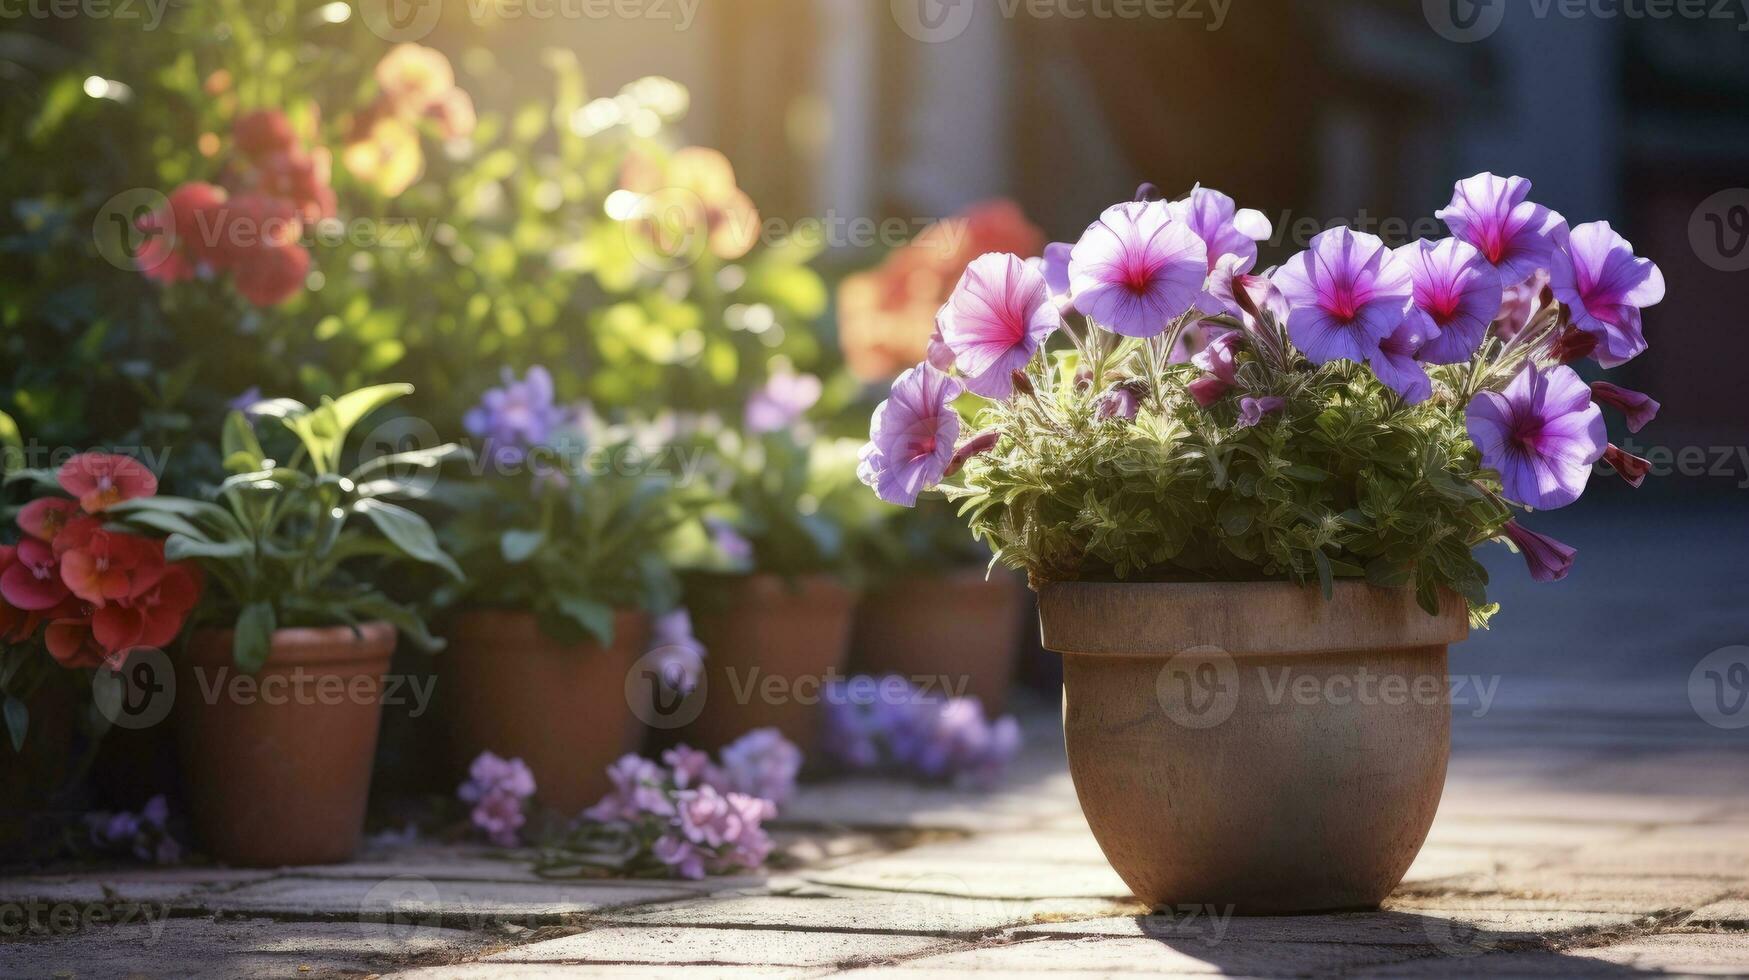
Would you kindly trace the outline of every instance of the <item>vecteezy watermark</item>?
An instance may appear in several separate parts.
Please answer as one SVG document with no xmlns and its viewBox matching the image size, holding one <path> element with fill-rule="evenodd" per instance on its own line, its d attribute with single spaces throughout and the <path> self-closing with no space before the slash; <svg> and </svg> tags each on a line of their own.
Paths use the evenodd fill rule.
<svg viewBox="0 0 1749 980">
<path fill-rule="evenodd" d="M 703 0 L 462 0 L 456 7 L 465 10 L 470 21 L 476 25 L 505 21 L 527 20 L 536 22 L 632 20 L 668 23 L 676 33 L 690 30 Z M 366 25 L 374 34 L 392 43 L 416 41 L 428 35 L 436 26 L 445 6 L 445 0 L 360 0 L 360 12 Z"/>
<path fill-rule="evenodd" d="M 1225 905 L 1181 903 L 1157 908 L 1139 922 L 1146 937 L 1156 939 L 1193 939 L 1205 945 L 1216 945 L 1224 940 L 1236 910 L 1236 905 Z"/>
<path fill-rule="evenodd" d="M 156 30 L 161 24 L 171 0 L 0 0 L 0 20 L 32 19 L 37 20 L 102 20 L 120 22 L 137 22 L 143 30 Z"/>
<path fill-rule="evenodd" d="M 1488 913 L 1471 912 L 1463 913 L 1443 911 L 1421 912 L 1423 931 L 1431 943 L 1448 957 L 1467 958 L 1491 952 L 1500 946 L 1500 937 L 1482 928 L 1473 919 Z M 1493 875 L 1483 872 L 1466 874 L 1442 883 L 1449 891 L 1474 895 L 1497 895 L 1502 892 L 1501 885 Z"/>
<path fill-rule="evenodd" d="M 146 648 L 133 651 L 118 670 L 97 669 L 92 680 L 94 707 L 114 726 L 132 729 L 150 728 L 167 718 L 179 697 L 197 697 L 203 704 L 339 706 L 347 703 L 410 708 L 408 717 L 422 717 L 432 702 L 437 677 L 399 674 L 344 676 L 300 667 L 254 675 L 229 667 L 192 666 L 180 679 L 169 657 L 158 649 Z"/>
<path fill-rule="evenodd" d="M 1618 445 L 1624 452 L 1645 459 L 1648 464 L 1647 475 L 1654 479 L 1675 476 L 1687 478 L 1723 479 L 1732 481 L 1736 489 L 1749 489 L 1749 445 L 1726 445 L 1642 446 L 1629 436 Z M 1596 465 L 1597 474 L 1612 472 L 1611 466 L 1600 460 Z"/>
<path fill-rule="evenodd" d="M 1179 653 L 1170 658 L 1157 675 L 1155 685 L 1157 699 L 1169 717 L 1182 728 L 1196 729 L 1210 728 L 1228 721 L 1236 708 L 1240 695 L 1240 681 L 1237 664 L 1225 651 L 1212 647 L 1197 647 Z"/>
<path fill-rule="evenodd" d="M 162 477 L 168 464 L 171 453 L 170 447 L 135 446 L 114 444 L 85 447 L 66 445 L 46 445 L 33 438 L 18 445 L 0 447 L 0 468 L 8 474 L 27 469 L 56 471 L 74 457 L 88 453 L 99 453 L 127 456 L 140 463 L 156 476 Z"/>
<path fill-rule="evenodd" d="M 92 681 L 93 703 L 98 712 L 114 726 L 127 729 L 144 729 L 156 725 L 167 717 L 176 700 L 177 675 L 171 661 L 162 651 L 152 647 L 134 650 L 119 670 L 98 669 L 94 671 Z"/>
<path fill-rule="evenodd" d="M 1738 272 L 1749 270 L 1749 188 L 1730 188 L 1711 195 L 1696 208 L 1689 225 L 1689 241 L 1698 258 L 1709 267 L 1722 272 Z"/>
<path fill-rule="evenodd" d="M 627 673 L 624 686 L 627 703 L 636 717 L 651 727 L 666 730 L 682 727 L 698 717 L 709 697 L 726 698 L 738 705 L 761 704 L 766 706 L 841 704 L 861 706 L 919 704 L 963 697 L 970 683 L 970 675 L 849 676 L 829 666 L 824 673 L 783 674 L 767 671 L 759 666 L 690 671 L 692 676 L 682 683 L 677 665 L 697 658 L 684 647 L 657 647 L 641 656 Z"/>
<path fill-rule="evenodd" d="M 1698 663 L 1691 673 L 1688 686 L 1690 702 L 1699 717 L 1713 727 L 1726 730 L 1749 728 L 1749 646 L 1731 646 L 1714 651 Z"/>
<path fill-rule="evenodd" d="M 1232 655 L 1216 647 L 1195 647 L 1170 657 L 1156 675 L 1155 692 L 1159 704 L 1173 722 L 1188 729 L 1210 729 L 1231 719 L 1246 688 L 1268 705 L 1402 706 L 1411 704 L 1465 709 L 1478 719 L 1490 711 L 1498 691 L 1501 676 L 1420 674 L 1416 675 L 1376 671 L 1362 665 L 1350 671 L 1312 672 L 1262 664 L 1242 666 Z"/>
<path fill-rule="evenodd" d="M 1738 31 L 1749 31 L 1749 0 L 1423 0 L 1423 11 L 1429 25 L 1442 37 L 1458 43 L 1472 43 L 1491 37 L 1502 26 L 1509 4 L 1516 14 L 1543 20 L 1555 17 L 1571 20 L 1589 19 L 1634 21 L 1711 20 L 1734 22 Z"/>
<path fill-rule="evenodd" d="M 1233 0 L 997 0 L 982 3 L 978 0 L 890 0 L 890 9 L 895 22 L 905 34 L 920 42 L 937 43 L 949 41 L 965 33 L 979 5 L 994 10 L 1002 19 L 1134 21 L 1149 20 L 1191 22 L 1212 33 L 1222 28 L 1233 5 Z"/>
<path fill-rule="evenodd" d="M 169 903 L 113 902 L 53 902 L 41 900 L 0 902 L 0 937 L 9 939 L 23 937 L 70 936 L 100 927 L 114 928 L 138 925 L 145 926 L 148 946 L 158 944 L 169 918 Z"/>
<path fill-rule="evenodd" d="M 1375 235 L 1393 246 L 1424 238 L 1438 238 L 1446 234 L 1446 224 L 1431 216 L 1404 217 L 1373 214 L 1362 208 L 1351 218 L 1328 219 L 1302 215 L 1297 218 L 1293 211 L 1284 209 L 1272 220 L 1272 235 L 1266 244 L 1275 247 L 1287 245 L 1301 249 L 1308 248 L 1315 237 L 1324 232 L 1340 227 Z"/>
</svg>

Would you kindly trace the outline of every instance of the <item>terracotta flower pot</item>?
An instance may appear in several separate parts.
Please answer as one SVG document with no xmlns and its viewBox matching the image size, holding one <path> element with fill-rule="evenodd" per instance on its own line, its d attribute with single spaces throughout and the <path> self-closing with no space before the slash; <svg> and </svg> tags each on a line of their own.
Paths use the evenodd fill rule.
<svg viewBox="0 0 1749 980">
<path fill-rule="evenodd" d="M 639 612 L 621 612 L 615 617 L 613 646 L 605 648 L 593 642 L 570 644 L 555 641 L 539 629 L 535 615 L 519 611 L 480 609 L 458 615 L 449 630 L 450 645 L 444 654 L 445 688 L 452 705 L 454 743 L 463 768 L 483 750 L 508 758 L 521 758 L 534 773 L 539 801 L 571 816 L 598 801 L 610 788 L 605 769 L 624 754 L 638 750 L 643 728 L 631 712 L 624 692 L 627 676 L 650 636 L 648 618 Z"/>
<path fill-rule="evenodd" d="M 269 657 L 253 677 L 237 669 L 232 659 L 232 631 L 203 629 L 192 634 L 178 672 L 176 710 L 184 783 L 193 824 L 204 851 L 225 862 L 248 867 L 335 863 L 351 858 L 361 841 L 380 718 L 383 680 L 398 636 L 391 625 L 378 621 L 361 626 L 277 630 Z"/>
<path fill-rule="evenodd" d="M 1274 583 L 1124 584 L 1069 583 L 1045 586 L 1040 595 L 1043 642 L 1064 659 L 1064 728 L 1071 771 L 1083 810 L 1110 863 L 1141 900 L 1156 908 L 1198 903 L 1252 915 L 1375 908 L 1401 880 L 1425 840 L 1442 792 L 1449 749 L 1450 708 L 1446 674 L 1447 646 L 1468 636 L 1463 600 L 1445 595 L 1437 618 L 1419 609 L 1411 592 L 1340 581 L 1328 603 L 1317 589 Z"/>
<path fill-rule="evenodd" d="M 712 751 L 755 728 L 776 727 L 811 760 L 815 757 L 822 712 L 821 691 L 825 682 L 845 676 L 855 595 L 830 576 L 811 576 L 789 583 L 775 575 L 746 576 L 729 587 L 727 601 L 717 609 L 694 611 L 695 634 L 708 653 L 705 662 L 706 683 L 699 713 L 678 735 L 692 746 Z"/>
<path fill-rule="evenodd" d="M 856 612 L 851 662 L 856 672 L 933 679 L 951 690 L 978 697 L 990 717 L 1003 712 L 1020 646 L 1024 586 L 1015 574 L 999 568 L 988 580 L 984 567 L 957 570 L 941 575 L 906 579 L 864 596 Z"/>
</svg>

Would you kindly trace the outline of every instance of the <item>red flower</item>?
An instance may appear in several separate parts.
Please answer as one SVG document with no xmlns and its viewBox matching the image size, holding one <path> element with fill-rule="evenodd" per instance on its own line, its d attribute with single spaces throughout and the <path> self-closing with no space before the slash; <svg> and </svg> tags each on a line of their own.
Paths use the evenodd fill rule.
<svg viewBox="0 0 1749 980">
<path fill-rule="evenodd" d="M 209 183 L 191 182 L 180 185 L 167 197 L 167 206 L 140 219 L 137 226 L 146 240 L 134 262 L 142 274 L 155 281 L 171 283 L 192 279 L 203 263 L 210 263 L 215 213 L 224 205 L 227 195 L 223 189 Z"/>
<path fill-rule="evenodd" d="M 33 538 L 24 538 L 12 551 L 11 560 L 0 574 L 0 596 L 15 609 L 28 612 L 52 609 L 68 598 L 70 591 L 63 582 L 59 573 L 59 563 L 50 545 Z"/>
<path fill-rule="evenodd" d="M 275 109 L 259 109 L 241 115 L 234 121 L 232 131 L 237 147 L 245 156 L 257 160 L 270 154 L 289 151 L 297 147 L 297 137 L 288 118 L 282 111 Z"/>
<path fill-rule="evenodd" d="M 174 639 L 198 601 L 201 591 L 201 580 L 197 571 L 184 564 L 166 566 L 152 584 L 125 600 L 99 608 L 93 613 L 91 631 L 96 643 L 105 651 L 107 660 L 117 667 L 135 649 L 165 647 Z"/>
<path fill-rule="evenodd" d="M 155 495 L 157 488 L 157 478 L 144 465 L 129 457 L 103 453 L 84 453 L 70 459 L 60 467 L 56 477 L 61 487 L 78 499 L 81 507 L 88 513 L 97 513 L 122 501 Z"/>
<path fill-rule="evenodd" d="M 63 498 L 48 497 L 31 501 L 22 507 L 17 518 L 18 526 L 29 535 L 43 541 L 53 543 L 58 534 L 79 513 L 76 502 Z"/>
<path fill-rule="evenodd" d="M 104 665 L 107 652 L 96 642 L 92 628 L 93 610 L 76 600 L 71 600 L 48 615 L 48 625 L 44 633 L 44 641 L 52 657 L 63 667 L 69 669 L 92 668 Z"/>
<path fill-rule="evenodd" d="M 34 634 L 41 620 L 40 613 L 15 608 L 9 604 L 0 601 L 0 642 L 21 643 Z M 0 546 L 0 576 L 16 562 L 14 546 Z"/>
<path fill-rule="evenodd" d="M 308 275 L 311 263 L 310 253 L 303 246 L 294 243 L 262 247 L 256 250 L 235 269 L 233 286 L 242 297 L 257 307 L 269 307 L 287 301 L 300 291 Z"/>
<path fill-rule="evenodd" d="M 69 526 L 56 542 L 55 550 L 60 556 L 60 572 L 63 583 L 79 598 L 100 607 L 110 601 L 127 598 L 150 586 L 163 575 L 162 543 L 135 536 L 103 530 L 94 520 L 86 519 Z"/>
</svg>

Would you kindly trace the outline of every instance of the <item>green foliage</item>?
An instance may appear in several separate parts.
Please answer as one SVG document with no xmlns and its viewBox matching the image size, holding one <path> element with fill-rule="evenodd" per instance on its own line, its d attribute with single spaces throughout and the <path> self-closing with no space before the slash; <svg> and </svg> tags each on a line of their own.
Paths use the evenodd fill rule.
<svg viewBox="0 0 1749 980">
<path fill-rule="evenodd" d="M 1486 574 L 1470 550 L 1498 533 L 1512 514 L 1480 481 L 1486 475 L 1465 431 L 1464 412 L 1445 383 L 1432 401 L 1407 407 L 1362 367 L 1341 363 L 1270 377 L 1247 358 L 1240 378 L 1272 385 L 1288 404 L 1253 427 L 1238 426 L 1238 397 L 1203 410 L 1184 390 L 1198 373 L 1188 365 L 1168 366 L 1134 421 L 1096 418 L 1100 387 L 1073 383 L 1081 358 L 1067 351 L 1039 379 L 1038 394 L 984 407 L 972 429 L 1000 428 L 1004 435 L 995 451 L 970 461 L 959 481 L 942 487 L 1003 564 L 1025 570 L 1035 584 L 1057 581 L 1223 581 L 1280 579 L 1329 589 L 1338 577 L 1416 588 L 1424 607 L 1435 610 L 1438 587 L 1464 595 L 1478 620 L 1487 619 Z M 1122 367 L 1115 377 L 1145 375 L 1149 351 L 1130 342 L 1105 363 Z"/>
<path fill-rule="evenodd" d="M 351 430 L 373 410 L 412 391 L 407 385 L 383 385 L 328 399 L 312 408 L 283 398 L 255 405 L 253 413 L 276 424 L 263 434 L 239 411 L 227 418 L 221 442 L 226 466 L 232 474 L 203 499 L 162 496 L 131 500 L 108 509 L 108 516 L 139 531 L 164 537 L 167 560 L 196 562 L 208 576 L 202 615 L 235 628 L 234 657 L 239 669 L 256 671 L 268 657 L 275 628 L 357 624 L 373 620 L 388 620 L 424 650 L 441 648 L 414 610 L 390 600 L 374 583 L 382 580 L 381 565 L 408 561 L 430 565 L 459 580 L 463 572 L 442 549 L 426 519 L 390 501 L 423 493 L 420 474 L 471 454 L 457 445 L 377 456 L 343 475 L 339 469 Z M 362 516 L 376 534 L 351 520 Z"/>
</svg>

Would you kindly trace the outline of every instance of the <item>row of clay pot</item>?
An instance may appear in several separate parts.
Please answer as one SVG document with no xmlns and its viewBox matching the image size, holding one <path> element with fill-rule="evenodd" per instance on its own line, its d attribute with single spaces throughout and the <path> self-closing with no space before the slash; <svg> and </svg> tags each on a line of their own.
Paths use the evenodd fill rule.
<svg viewBox="0 0 1749 980">
<path fill-rule="evenodd" d="M 980 696 L 992 711 L 1003 706 L 1022 627 L 1023 588 L 1006 574 L 987 580 L 981 570 L 902 584 L 858 602 L 854 593 L 824 576 L 788 583 L 771 576 L 748 576 L 721 610 L 695 616 L 695 633 L 708 652 L 704 682 L 674 713 L 652 708 L 654 670 L 639 662 L 649 638 L 649 620 L 637 613 L 619 615 L 612 647 L 558 644 L 541 632 L 530 613 L 477 609 L 455 617 L 441 666 L 460 766 L 483 750 L 524 760 L 534 773 L 542 802 L 562 812 L 577 812 L 607 792 L 606 769 L 619 755 L 640 750 L 651 726 L 661 739 L 713 750 L 756 728 L 776 727 L 813 761 L 819 744 L 821 686 L 854 670 L 942 678 Z M 192 636 L 179 668 L 177 708 L 181 760 L 194 828 L 203 850 L 228 863 L 261 867 L 346 861 L 361 842 L 381 709 L 378 696 L 397 638 L 389 625 L 375 622 L 356 634 L 348 628 L 281 630 L 252 688 L 265 694 L 276 685 L 345 692 L 342 697 L 206 697 L 230 663 L 230 633 L 204 630 Z"/>
</svg>

